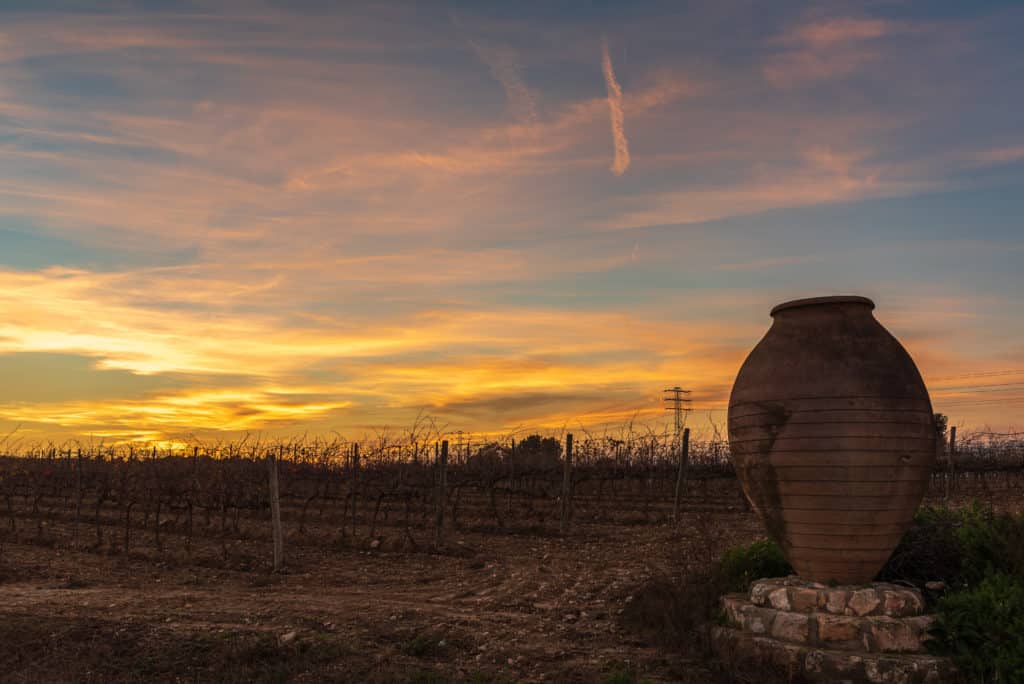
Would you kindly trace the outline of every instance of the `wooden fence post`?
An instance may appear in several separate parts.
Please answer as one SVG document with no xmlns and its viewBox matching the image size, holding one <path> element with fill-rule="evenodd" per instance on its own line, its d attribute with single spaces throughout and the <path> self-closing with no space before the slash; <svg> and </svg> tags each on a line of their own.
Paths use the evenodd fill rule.
<svg viewBox="0 0 1024 684">
<path fill-rule="evenodd" d="M 83 494 L 82 467 L 82 451 L 79 447 L 77 450 L 76 475 L 76 491 L 77 489 L 75 516 L 74 531 L 74 546 L 79 547 L 79 532 Z"/>
<path fill-rule="evenodd" d="M 186 548 L 188 556 L 191 557 L 191 547 L 193 535 L 193 513 L 198 487 L 198 446 L 193 446 L 192 463 L 192 477 L 190 483 L 190 491 L 188 501 L 187 517 L 188 533 L 187 546 Z"/>
<path fill-rule="evenodd" d="M 690 432 L 689 428 L 684 428 L 682 438 L 682 442 L 680 451 L 673 509 L 673 522 L 678 522 L 681 496 L 685 486 L 688 466 L 689 436 Z"/>
<path fill-rule="evenodd" d="M 447 463 L 449 445 L 447 440 L 443 440 L 441 444 L 439 459 L 437 465 L 436 510 L 436 528 L 435 541 L 436 545 L 441 545 L 443 541 L 446 496 L 447 474 Z"/>
<path fill-rule="evenodd" d="M 572 497 L 572 472 L 573 450 L 573 437 L 571 433 L 566 435 L 565 457 L 563 467 L 563 480 L 562 484 L 561 509 L 559 532 L 563 535 L 568 531 L 569 519 L 571 515 Z"/>
<path fill-rule="evenodd" d="M 360 461 L 359 444 L 353 443 L 352 456 L 352 531 L 353 540 L 355 539 L 357 530 L 358 500 L 359 494 Z"/>
<path fill-rule="evenodd" d="M 946 485 L 945 490 L 945 499 L 948 500 L 950 498 L 951 490 L 955 474 L 956 433 L 956 426 L 950 427 L 950 435 L 948 448 L 947 467 Z"/>
<path fill-rule="evenodd" d="M 508 456 L 509 476 L 509 485 L 507 500 L 507 514 L 511 515 L 512 510 L 515 468 L 515 439 L 512 437 L 511 444 L 511 448 Z"/>
<path fill-rule="evenodd" d="M 270 500 L 273 534 L 273 572 L 279 572 L 283 563 L 283 542 L 281 524 L 277 458 L 272 452 L 267 455 L 269 470 Z"/>
</svg>

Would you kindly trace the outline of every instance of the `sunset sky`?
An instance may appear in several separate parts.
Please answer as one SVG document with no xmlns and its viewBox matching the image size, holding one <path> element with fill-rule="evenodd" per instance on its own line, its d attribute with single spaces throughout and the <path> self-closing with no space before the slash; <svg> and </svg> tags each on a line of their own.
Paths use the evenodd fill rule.
<svg viewBox="0 0 1024 684">
<path fill-rule="evenodd" d="M 744 356 L 769 327 L 769 308 L 786 299 L 841 293 L 873 297 L 878 319 L 903 342 L 920 367 L 936 405 L 956 425 L 1024 430 L 1024 6 L 1010 2 L 493 2 L 355 3 L 229 2 L 46 2 L 3 0 L 0 14 L 0 438 L 17 428 L 16 440 L 178 440 L 193 435 L 368 433 L 387 425 L 400 429 L 422 410 L 452 429 L 484 433 L 666 420 L 661 390 L 676 384 L 693 390 L 695 428 L 724 420 L 727 394 Z"/>
</svg>

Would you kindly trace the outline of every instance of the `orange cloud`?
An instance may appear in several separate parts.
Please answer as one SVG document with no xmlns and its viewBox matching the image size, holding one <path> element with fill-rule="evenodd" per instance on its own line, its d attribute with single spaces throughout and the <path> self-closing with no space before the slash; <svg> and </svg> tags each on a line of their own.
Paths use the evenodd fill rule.
<svg viewBox="0 0 1024 684">
<path fill-rule="evenodd" d="M 763 68 L 764 77 L 776 87 L 789 88 L 819 81 L 837 79 L 853 74 L 869 64 L 882 58 L 882 52 L 875 47 L 873 42 L 890 35 L 895 28 L 891 23 L 879 20 L 843 17 L 811 22 L 799 25 L 781 37 L 778 42 L 788 47 L 784 51 L 770 58 Z"/>
<path fill-rule="evenodd" d="M 845 43 L 869 40 L 882 37 L 892 32 L 893 28 L 891 23 L 883 20 L 846 17 L 841 17 L 811 22 L 797 26 L 792 32 L 783 38 L 784 42 L 807 45 L 823 48 Z"/>
<path fill-rule="evenodd" d="M 326 420 L 350 426 L 366 415 L 365 402 L 386 404 L 402 415 L 426 406 L 442 412 L 456 403 L 541 392 L 555 392 L 570 384 L 585 395 L 599 396 L 613 388 L 640 402 L 668 376 L 693 375 L 699 362 L 700 375 L 724 383 L 736 351 L 728 351 L 723 366 L 708 365 L 721 351 L 721 342 L 685 342 L 686 324 L 661 322 L 618 312 L 556 312 L 531 309 L 420 311 L 407 318 L 346 325 L 342 319 L 327 317 L 313 325 L 283 324 L 272 308 L 262 315 L 231 313 L 232 286 L 240 302 L 255 292 L 264 292 L 268 302 L 293 299 L 280 282 L 248 285 L 189 278 L 189 272 L 177 269 L 100 274 L 78 270 L 52 269 L 37 273 L 0 272 L 0 304 L 9 315 L 0 327 L 0 353 L 43 352 L 86 355 L 95 358 L 99 369 L 124 369 L 139 374 L 182 373 L 196 376 L 192 389 L 153 392 L 141 399 L 61 402 L 8 402 L 0 406 L 0 420 L 52 426 L 54 430 L 110 435 L 138 429 L 139 434 L 260 430 Z M 202 378 L 226 373 L 250 375 L 230 387 L 202 388 Z M 453 343 L 461 349 L 492 349 L 489 355 L 460 352 L 458 360 L 429 360 L 449 358 Z M 570 406 L 564 417 L 585 415 L 597 399 Z M 643 370 L 638 370 L 634 356 L 650 358 Z M 665 339 L 678 340 L 668 352 L 662 350 Z M 198 304 L 199 308 L 173 306 L 174 301 Z M 309 369 L 319 367 L 317 381 L 309 378 Z M 429 355 L 413 362 L 402 358 Z"/>
<path fill-rule="evenodd" d="M 18 422 L 38 423 L 102 437 L 133 433 L 141 441 L 155 435 L 179 435 L 191 432 L 240 432 L 264 430 L 281 424 L 298 425 L 351 406 L 352 402 L 344 400 L 289 401 L 289 394 L 296 394 L 295 389 L 192 390 L 171 394 L 157 394 L 135 401 L 105 401 L 52 402 L 43 404 L 0 403 L 0 418 Z"/>
<path fill-rule="evenodd" d="M 211 314 L 211 307 L 160 310 L 166 280 L 153 290 L 154 301 L 144 301 L 150 284 L 143 273 L 136 290 L 119 286 L 134 279 L 129 275 L 55 270 L 38 274 L 0 274 L 1 304 L 11 315 L 0 329 L 0 354 L 35 350 L 94 356 L 99 368 L 127 369 L 137 373 L 190 373 L 196 376 L 188 389 L 158 390 L 140 398 L 94 401 L 0 402 L 0 423 L 25 423 L 27 436 L 86 433 L 109 439 L 161 439 L 255 431 L 358 430 L 360 425 L 408 422 L 422 408 L 473 431 L 507 431 L 525 423 L 533 427 L 598 426 L 637 417 L 640 425 L 664 425 L 659 390 L 673 378 L 694 388 L 700 415 L 694 415 L 694 426 L 706 425 L 706 409 L 722 410 L 740 362 L 769 324 L 767 308 L 790 293 L 761 293 L 747 301 L 722 294 L 660 304 L 692 312 L 689 320 L 663 320 L 646 312 L 584 311 L 560 312 L 522 308 L 481 310 L 420 311 L 407 318 L 382 319 L 349 327 L 339 318 L 327 317 L 308 326 L 281 323 L 275 315 Z M 886 299 L 879 318 L 906 343 L 928 379 L 975 367 L 949 352 L 949 340 L 920 333 L 922 326 L 934 325 L 939 310 L 946 322 L 963 315 L 969 323 L 953 330 L 971 330 L 980 319 L 976 300 L 908 297 L 903 300 Z M 964 399 L 986 399 L 985 389 L 948 391 L 949 383 L 931 382 L 936 407 L 960 418 L 990 405 L 961 406 Z M 725 305 L 763 314 L 737 322 L 711 314 Z M 250 376 L 228 380 L 228 386 L 204 387 L 203 376 L 212 379 L 226 372 Z M 192 292 L 193 301 L 202 301 L 202 292 Z"/>
<path fill-rule="evenodd" d="M 835 151 L 831 148 L 806 148 L 798 166 L 777 168 L 767 166 L 730 187 L 698 188 L 652 194 L 637 203 L 641 208 L 624 212 L 603 222 L 607 228 L 623 229 L 654 225 L 695 223 L 744 214 L 752 214 L 772 209 L 832 203 L 873 197 L 909 195 L 938 185 L 937 181 L 909 180 L 899 177 L 886 177 L 887 168 L 865 160 L 863 153 Z"/>
</svg>

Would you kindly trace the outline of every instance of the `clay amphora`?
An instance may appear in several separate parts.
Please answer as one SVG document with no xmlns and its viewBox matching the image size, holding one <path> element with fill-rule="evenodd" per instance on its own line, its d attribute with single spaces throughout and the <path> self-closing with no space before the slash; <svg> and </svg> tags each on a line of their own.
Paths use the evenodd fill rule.
<svg viewBox="0 0 1024 684">
<path fill-rule="evenodd" d="M 800 576 L 814 581 L 851 584 L 871 582 L 885 563 L 910 523 L 926 489 L 935 458 L 936 426 L 928 393 L 914 362 L 897 340 L 873 317 L 874 302 L 863 297 L 841 296 L 797 300 L 778 305 L 770 312 L 775 322 L 741 367 L 730 397 L 728 424 L 732 457 L 745 495 Z"/>
</svg>

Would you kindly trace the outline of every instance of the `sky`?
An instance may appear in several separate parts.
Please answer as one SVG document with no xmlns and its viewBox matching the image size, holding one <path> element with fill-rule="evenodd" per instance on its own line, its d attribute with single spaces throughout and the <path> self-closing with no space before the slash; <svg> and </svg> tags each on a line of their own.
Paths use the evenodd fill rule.
<svg viewBox="0 0 1024 684">
<path fill-rule="evenodd" d="M 729 389 L 745 356 L 770 326 L 770 307 L 792 298 L 856 293 L 875 299 L 877 318 L 907 347 L 927 382 L 935 407 L 959 426 L 1007 431 L 1024 424 L 1024 132 L 1020 113 L 1024 98 L 1024 6 L 1010 2 L 660 2 L 47 2 L 4 0 L 0 12 L 0 437 L 9 444 L 67 440 L 159 442 L 300 434 L 362 435 L 403 428 L 423 413 L 449 429 L 487 434 L 668 423 L 661 390 L 677 385 L 693 390 L 689 424 L 706 433 L 724 422 Z"/>
</svg>

